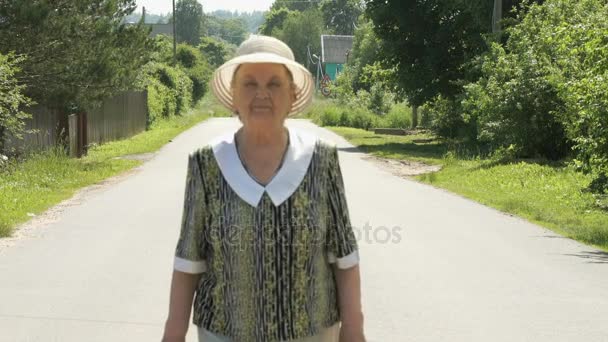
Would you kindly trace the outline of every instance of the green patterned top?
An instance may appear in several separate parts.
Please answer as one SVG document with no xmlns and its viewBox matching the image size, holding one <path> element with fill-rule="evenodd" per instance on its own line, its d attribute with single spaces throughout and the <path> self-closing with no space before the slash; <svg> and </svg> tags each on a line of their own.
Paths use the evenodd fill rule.
<svg viewBox="0 0 608 342">
<path fill-rule="evenodd" d="M 350 222 L 336 146 L 306 133 L 289 128 L 289 144 L 281 167 L 266 187 L 258 183 L 247 173 L 238 157 L 234 142 L 234 132 L 225 136 L 191 154 L 189 159 L 181 233 L 176 248 L 175 269 L 182 272 L 202 274 L 195 294 L 193 322 L 200 327 L 240 342 L 254 341 L 259 342 L 286 341 L 315 335 L 339 321 L 338 296 L 331 263 L 342 269 L 353 267 L 359 262 L 358 247 Z"/>
</svg>

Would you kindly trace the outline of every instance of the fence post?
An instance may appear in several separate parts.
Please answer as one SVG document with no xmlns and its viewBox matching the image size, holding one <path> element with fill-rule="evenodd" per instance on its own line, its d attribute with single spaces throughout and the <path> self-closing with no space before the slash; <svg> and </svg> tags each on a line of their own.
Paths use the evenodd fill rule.
<svg viewBox="0 0 608 342">
<path fill-rule="evenodd" d="M 150 113 L 148 105 L 148 95 L 149 97 L 147 86 L 146 88 L 143 92 L 144 102 L 144 106 L 145 116 L 146 122 L 145 129 L 147 132 L 150 128 L 151 123 L 150 120 Z"/>
<path fill-rule="evenodd" d="M 86 155 L 88 151 L 88 140 L 87 117 L 87 113 L 83 112 L 78 115 L 79 119 L 78 121 L 79 125 L 78 146 L 79 153 L 79 157 Z"/>
<path fill-rule="evenodd" d="M 69 135 L 69 145 L 70 157 L 75 158 L 81 158 L 86 152 L 85 147 L 87 143 L 87 132 L 86 113 L 75 114 L 69 115 L 68 119 L 69 129 L 68 127 Z"/>
<path fill-rule="evenodd" d="M 70 157 L 75 158 L 79 158 L 78 151 L 78 135 L 79 137 L 78 130 L 78 115 L 74 114 L 68 115 L 69 147 L 69 151 Z"/>
</svg>

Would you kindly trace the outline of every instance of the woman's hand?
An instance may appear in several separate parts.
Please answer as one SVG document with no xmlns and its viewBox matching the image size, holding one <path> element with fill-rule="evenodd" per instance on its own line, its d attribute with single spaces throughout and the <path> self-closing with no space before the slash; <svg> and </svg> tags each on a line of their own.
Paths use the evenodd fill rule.
<svg viewBox="0 0 608 342">
<path fill-rule="evenodd" d="M 164 337 L 161 342 L 185 342 L 185 337 L 175 337 L 171 338 L 167 337 Z"/>
<path fill-rule="evenodd" d="M 366 341 L 364 336 L 363 327 L 362 325 L 357 325 L 341 324 L 340 331 L 339 342 L 364 342 Z"/>
</svg>

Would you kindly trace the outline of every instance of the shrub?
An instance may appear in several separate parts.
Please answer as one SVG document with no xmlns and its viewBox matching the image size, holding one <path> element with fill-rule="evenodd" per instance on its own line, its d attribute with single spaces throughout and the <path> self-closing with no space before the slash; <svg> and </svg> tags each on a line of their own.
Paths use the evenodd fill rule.
<svg viewBox="0 0 608 342">
<path fill-rule="evenodd" d="M 477 120 L 479 125 L 479 138 L 490 141 L 499 146 L 517 145 L 523 155 L 539 155 L 554 159 L 565 156 L 573 148 L 575 166 L 582 172 L 596 174 L 594 189 L 603 189 L 598 185 L 608 172 L 608 42 L 608 7 L 605 0 L 547 0 L 541 5 L 532 5 L 518 16 L 519 23 L 507 31 L 509 37 L 505 49 L 494 43 L 489 54 L 483 59 L 481 80 L 466 87 L 467 98 L 463 103 L 467 116 Z"/>
<path fill-rule="evenodd" d="M 5 151 L 4 141 L 9 136 L 16 138 L 21 138 L 25 127 L 24 120 L 31 116 L 20 110 L 21 107 L 31 103 L 30 99 L 23 95 L 24 85 L 19 85 L 14 76 L 19 70 L 17 65 L 22 59 L 15 59 L 10 55 L 7 56 L 0 54 L 0 152 L 8 153 L 12 151 Z"/>
<path fill-rule="evenodd" d="M 412 119 L 412 115 L 411 108 L 408 107 L 407 103 L 396 103 L 391 106 L 389 113 L 385 117 L 386 127 L 393 128 L 400 128 L 405 129 L 411 127 Z"/>
<path fill-rule="evenodd" d="M 424 105 L 424 110 L 425 120 L 429 122 L 431 130 L 440 137 L 453 139 L 454 138 L 467 136 L 467 128 L 469 127 L 463 118 L 462 111 L 457 101 L 438 96 L 432 101 Z"/>
<path fill-rule="evenodd" d="M 156 62 L 149 62 L 143 69 L 139 76 L 137 83 L 138 88 L 148 90 L 149 124 L 153 123 L 160 117 L 167 117 L 184 113 L 192 104 L 193 83 L 185 73 L 182 68 L 175 68 Z"/>
<path fill-rule="evenodd" d="M 371 128 L 376 127 L 377 116 L 368 110 L 359 107 L 352 109 L 347 109 L 342 113 L 347 113 L 347 117 L 349 118 L 347 126 L 348 127 L 358 128 L 368 130 Z"/>
<path fill-rule="evenodd" d="M 178 48 L 176 58 L 178 63 L 192 82 L 192 102 L 196 103 L 203 97 L 207 90 L 207 85 L 211 77 L 212 72 L 209 64 L 202 54 L 200 50 L 186 44 L 180 44 Z"/>
<path fill-rule="evenodd" d="M 341 126 L 341 114 L 340 109 L 336 106 L 328 106 L 322 110 L 319 116 L 319 124 L 322 126 Z"/>
<path fill-rule="evenodd" d="M 227 60 L 230 53 L 228 46 L 224 42 L 211 37 L 202 37 L 201 42 L 198 47 L 199 50 L 205 58 L 212 66 L 217 67 L 224 63 Z"/>
</svg>

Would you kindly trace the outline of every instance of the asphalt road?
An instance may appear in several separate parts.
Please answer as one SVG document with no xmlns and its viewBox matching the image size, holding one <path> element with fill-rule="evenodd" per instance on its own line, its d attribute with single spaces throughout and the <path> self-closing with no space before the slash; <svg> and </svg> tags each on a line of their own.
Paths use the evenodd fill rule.
<svg viewBox="0 0 608 342">
<path fill-rule="evenodd" d="M 608 255 L 534 225 L 441 190 L 395 176 L 362 159 L 362 155 L 343 139 L 306 121 L 293 120 L 287 124 L 315 131 L 319 136 L 338 142 L 352 222 L 360 234 L 362 285 L 367 338 L 371 342 L 424 341 L 535 341 L 608 341 Z M 187 154 L 219 134 L 238 126 L 236 119 L 212 119 L 180 135 L 129 177 L 87 195 L 77 204 L 65 209 L 56 221 L 40 227 L 11 246 L 0 248 L 0 342 L 159 341 L 166 316 L 174 250 L 181 217 Z M 195 327 L 191 326 L 188 341 L 196 341 Z"/>
</svg>

